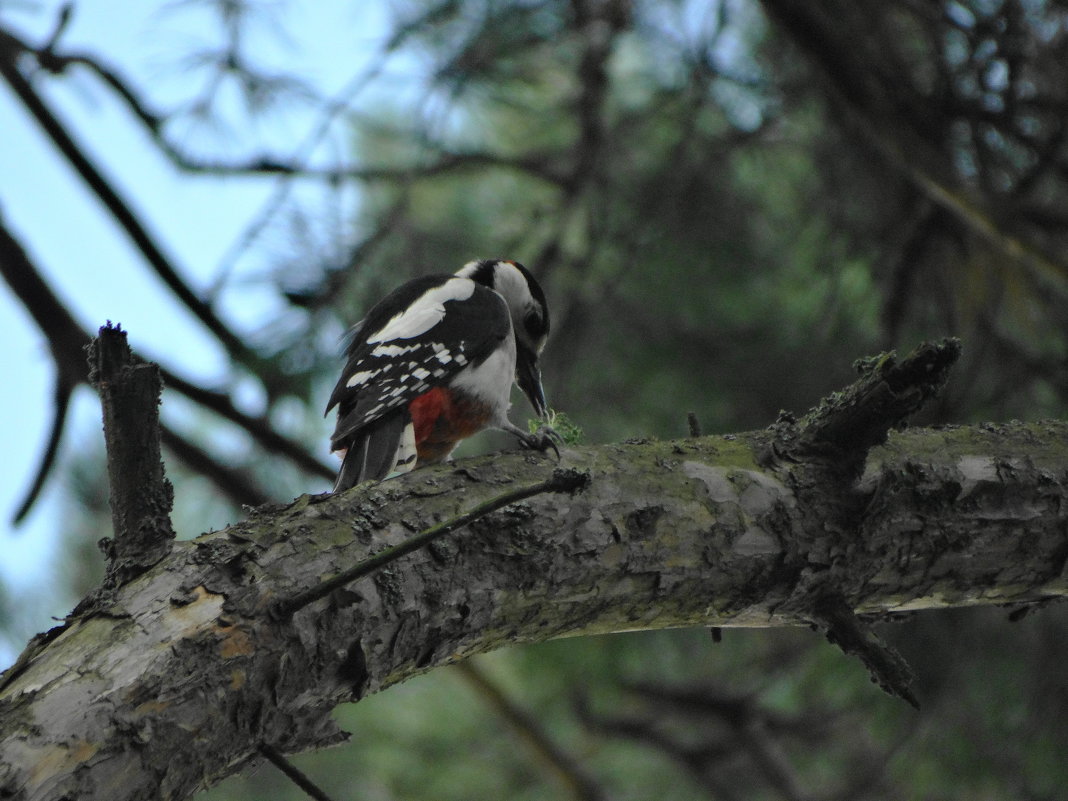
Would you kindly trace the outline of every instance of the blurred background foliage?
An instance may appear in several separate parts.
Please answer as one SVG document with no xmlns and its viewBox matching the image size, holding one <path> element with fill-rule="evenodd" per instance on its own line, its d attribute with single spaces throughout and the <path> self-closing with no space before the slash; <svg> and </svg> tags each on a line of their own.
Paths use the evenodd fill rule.
<svg viewBox="0 0 1068 801">
<path fill-rule="evenodd" d="M 783 409 L 800 412 L 851 380 L 853 359 L 948 334 L 963 338 L 966 354 L 927 423 L 1063 416 L 1068 398 L 1068 8 L 1050 0 L 391 0 L 380 52 L 352 86 L 379 85 L 374 101 L 314 97 L 293 74 L 258 74 L 242 45 L 244 29 L 280 4 L 248 0 L 200 0 L 166 5 L 210 10 L 226 44 L 218 51 L 188 53 L 187 69 L 217 77 L 176 111 L 142 122 L 160 148 L 190 172 L 259 175 L 283 187 L 259 226 L 275 233 L 247 245 L 279 306 L 246 341 L 253 358 L 234 357 L 232 388 L 251 381 L 265 394 L 262 420 L 295 443 L 324 437 L 321 408 L 335 378 L 337 338 L 374 300 L 405 279 L 489 256 L 515 257 L 534 270 L 548 290 L 554 322 L 543 366 L 550 402 L 580 424 L 591 442 L 686 435 L 686 412 L 695 411 L 706 434 L 763 427 Z M 1051 607 L 1011 623 L 999 609 L 925 612 L 883 630 L 918 671 L 919 714 L 880 694 L 860 668 L 808 631 L 726 631 L 719 643 L 705 630 L 627 634 L 521 646 L 423 677 L 337 712 L 352 744 L 293 760 L 337 799 L 1056 799 L 1068 784 L 1068 643 L 1065 610 Z M 315 472 L 280 454 L 249 429 L 220 423 L 218 409 L 185 397 L 192 410 L 167 455 L 180 529 L 194 534 L 241 516 L 239 502 L 293 496 Z M 264 128 L 286 104 L 319 104 L 348 144 L 334 165 L 296 158 L 275 170 L 243 160 L 223 133 L 215 153 L 183 153 L 181 131 L 216 116 L 224 86 Z M 75 599 L 97 580 L 96 540 L 110 531 L 100 451 L 67 460 L 71 527 L 61 590 Z M 221 784 L 203 800 L 303 797 L 267 764 Z M 20 42 L 22 60 L 39 66 L 39 80 L 64 80 L 44 45 Z M 322 183 L 320 203 L 299 202 L 283 188 L 295 181 Z M 133 75 L 131 108 L 154 109 L 148 82 Z M 398 61 L 420 74 L 415 88 L 392 91 Z M 330 197 L 356 187 L 356 211 L 343 218 Z M 486 435 L 471 448 L 508 446 Z"/>
</svg>

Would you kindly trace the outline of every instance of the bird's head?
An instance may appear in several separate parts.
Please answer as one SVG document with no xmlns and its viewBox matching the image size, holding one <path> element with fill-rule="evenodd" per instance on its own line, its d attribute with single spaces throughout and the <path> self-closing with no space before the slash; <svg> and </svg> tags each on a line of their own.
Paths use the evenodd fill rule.
<svg viewBox="0 0 1068 801">
<path fill-rule="evenodd" d="M 538 361 L 550 329 L 550 320 L 546 297 L 540 285 L 527 268 L 515 261 L 490 259 L 469 262 L 456 274 L 471 279 L 495 291 L 503 297 L 508 306 L 516 342 L 516 381 L 531 403 L 537 415 L 544 418 L 547 408 Z"/>
</svg>

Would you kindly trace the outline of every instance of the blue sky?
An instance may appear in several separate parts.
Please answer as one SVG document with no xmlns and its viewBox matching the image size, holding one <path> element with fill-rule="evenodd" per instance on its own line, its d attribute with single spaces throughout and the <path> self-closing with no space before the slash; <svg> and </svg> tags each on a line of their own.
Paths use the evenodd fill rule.
<svg viewBox="0 0 1068 801">
<path fill-rule="evenodd" d="M 130 331 L 133 348 L 189 377 L 211 383 L 226 376 L 220 352 L 198 322 L 178 305 L 67 165 L 58 156 L 4 84 L 0 88 L 0 214 L 82 326 L 92 331 L 109 319 Z M 69 80 L 41 80 L 36 85 L 141 217 L 192 286 L 200 291 L 212 284 L 234 243 L 276 186 L 270 179 L 198 177 L 180 173 L 161 157 L 116 99 L 86 72 L 76 72 Z M 15 599 L 47 586 L 56 530 L 63 525 L 60 482 L 53 479 L 28 520 L 15 530 L 9 521 L 30 481 L 48 434 L 53 371 L 45 339 L 6 285 L 0 282 L 0 312 L 6 343 L 1 361 L 8 384 L 0 397 L 0 416 L 7 452 L 0 464 L 0 574 Z M 190 98 L 198 79 L 178 66 L 191 45 L 216 41 L 218 28 L 195 3 L 161 14 L 162 3 L 95 0 L 79 4 L 61 43 L 101 54 L 133 77 L 147 95 L 171 104 Z M 255 26 L 251 49 L 259 63 L 296 73 L 327 95 L 338 90 L 377 49 L 385 23 L 380 4 L 336 4 L 307 1 L 265 5 L 278 11 L 269 23 Z M 271 236 L 237 262 L 217 310 L 240 334 L 260 328 L 274 311 L 274 299 L 251 281 L 270 267 Z M 95 395 L 84 387 L 78 392 L 60 456 L 100 442 L 99 406 Z M 38 43 L 48 35 L 61 2 L 43 2 L 33 6 L 0 4 L 0 18 L 30 40 Z M 248 128 L 283 154 L 294 151 L 316 121 L 308 114 L 292 113 Z M 227 131 L 182 130 L 186 142 L 207 152 L 226 145 Z M 63 615 L 69 609 L 42 609 L 37 629 L 49 627 L 48 615 Z M 334 137 L 323 150 L 326 155 L 345 145 Z M 321 189 L 305 186 L 301 191 L 321 201 Z M 326 441 L 314 445 L 326 458 Z M 0 648 L 0 665 L 11 656 Z M 247 139 L 242 129 L 233 138 Z"/>
</svg>

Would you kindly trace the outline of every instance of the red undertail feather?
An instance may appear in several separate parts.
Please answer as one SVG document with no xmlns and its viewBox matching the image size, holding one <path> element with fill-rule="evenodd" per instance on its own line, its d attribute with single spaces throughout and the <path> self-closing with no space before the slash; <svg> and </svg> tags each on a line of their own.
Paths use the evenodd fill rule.
<svg viewBox="0 0 1068 801">
<path fill-rule="evenodd" d="M 466 395 L 444 387 L 436 387 L 412 400 L 408 407 L 413 423 L 419 464 L 428 464 L 440 461 L 447 457 L 459 441 L 483 430 L 490 423 L 490 406 Z"/>
</svg>

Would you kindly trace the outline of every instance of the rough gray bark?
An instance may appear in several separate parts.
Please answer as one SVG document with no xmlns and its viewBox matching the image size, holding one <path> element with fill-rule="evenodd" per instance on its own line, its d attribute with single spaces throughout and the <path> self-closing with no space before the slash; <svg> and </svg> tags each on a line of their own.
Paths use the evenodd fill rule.
<svg viewBox="0 0 1068 801">
<path fill-rule="evenodd" d="M 873 636 L 861 618 L 946 606 L 1041 603 L 1068 595 L 1068 424 L 1056 422 L 910 430 L 886 438 L 886 432 L 940 386 L 960 347 L 948 341 L 922 347 L 899 364 L 890 355 L 860 365 L 862 378 L 799 421 L 787 415 L 765 432 L 664 442 L 637 442 L 564 451 L 562 466 L 590 474 L 591 484 L 579 494 L 538 495 L 498 510 L 299 609 L 292 603 L 310 588 L 502 494 L 544 482 L 557 465 L 539 454 L 500 454 L 428 470 L 334 496 L 304 496 L 289 506 L 256 510 L 248 520 L 175 547 L 161 562 L 82 605 L 64 625 L 36 638 L 0 683 L 0 799 L 180 799 L 270 753 L 290 753 L 329 745 L 345 737 L 330 720 L 331 709 L 433 668 L 509 644 L 592 633 L 687 626 L 783 626 L 815 624 L 847 651 L 860 656 L 883 687 L 909 701 L 907 668 Z"/>
<path fill-rule="evenodd" d="M 333 707 L 467 656 L 513 643 L 579 634 L 695 625 L 773 626 L 806 624 L 829 587 L 858 612 L 872 615 L 967 604 L 1040 602 L 1068 594 L 1068 537 L 1063 509 L 1068 508 L 1068 424 L 1051 422 L 907 431 L 873 452 L 848 507 L 797 486 L 798 465 L 759 466 L 775 432 L 567 450 L 562 461 L 592 474 L 591 488 L 575 496 L 539 496 L 496 513 L 441 542 L 404 558 L 280 622 L 266 613 L 271 604 L 506 489 L 543 479 L 553 465 L 538 455 L 508 454 L 472 460 L 331 497 L 303 497 L 285 508 L 259 510 L 247 520 L 193 541 L 176 543 L 173 554 L 118 591 L 110 609 L 69 623 L 1 691 L 0 797 L 106 799 L 180 798 L 244 766 L 262 741 L 286 753 L 320 747 L 342 739 L 328 715 Z"/>
</svg>

